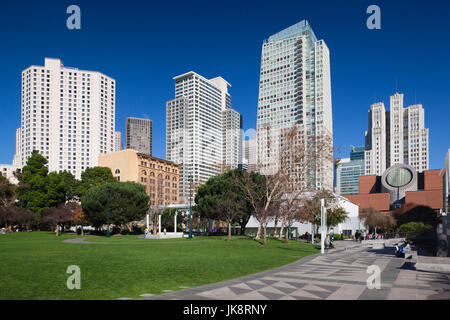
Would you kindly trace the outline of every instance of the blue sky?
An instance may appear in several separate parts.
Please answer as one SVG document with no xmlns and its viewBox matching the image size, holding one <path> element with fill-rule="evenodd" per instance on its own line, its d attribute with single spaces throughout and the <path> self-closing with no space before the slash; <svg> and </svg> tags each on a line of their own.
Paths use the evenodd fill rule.
<svg viewBox="0 0 450 320">
<path fill-rule="evenodd" d="M 15 129 L 20 126 L 20 72 L 30 65 L 43 65 L 45 57 L 60 58 L 66 66 L 99 71 L 117 79 L 116 129 L 124 133 L 126 116 L 147 117 L 153 119 L 154 129 L 153 155 L 165 158 L 165 103 L 174 97 L 174 76 L 192 70 L 208 78 L 221 76 L 231 83 L 232 107 L 243 115 L 244 129 L 255 128 L 256 122 L 261 44 L 265 38 L 303 19 L 308 20 L 318 38 L 325 40 L 330 50 L 332 85 L 334 144 L 342 150 L 336 152 L 336 157 L 347 157 L 350 145 L 364 145 L 364 132 L 367 128 L 367 111 L 373 102 L 383 101 L 388 108 L 389 98 L 397 89 L 405 95 L 405 105 L 422 103 L 425 109 L 426 125 L 430 130 L 430 169 L 443 168 L 445 155 L 450 145 L 450 21 L 450 0 L 419 1 L 407 0 L 372 1 L 359 0 L 337 1 L 267 0 L 253 1 L 146 1 L 140 0 L 40 1 L 2 0 L 0 10 L 0 136 L 1 142 L 0 163 L 11 163 L 15 150 Z M 66 25 L 66 7 L 76 3 L 81 9 L 81 30 L 67 30 Z M 366 29 L 366 9 L 372 3 L 381 7 L 381 30 Z"/>
</svg>

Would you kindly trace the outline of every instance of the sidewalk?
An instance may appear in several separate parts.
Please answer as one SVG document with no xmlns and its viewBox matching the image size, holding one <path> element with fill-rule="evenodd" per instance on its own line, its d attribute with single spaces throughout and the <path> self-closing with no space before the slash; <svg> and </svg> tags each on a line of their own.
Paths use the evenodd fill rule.
<svg viewBox="0 0 450 320">
<path fill-rule="evenodd" d="M 346 241 L 335 241 L 337 249 L 331 250 L 324 255 L 318 254 L 306 257 L 296 262 L 282 267 L 237 279 L 150 297 L 143 297 L 143 299 L 169 300 L 167 299 L 196 300 L 214 299 L 225 300 L 297 300 L 312 299 L 345 300 L 396 299 L 440 299 L 446 296 L 450 289 L 450 275 L 417 271 L 412 268 L 408 259 L 396 258 L 391 247 L 378 250 L 371 249 L 354 242 Z M 381 289 L 368 289 L 366 284 L 368 276 L 367 267 L 371 265 L 377 265 L 381 271 Z"/>
</svg>

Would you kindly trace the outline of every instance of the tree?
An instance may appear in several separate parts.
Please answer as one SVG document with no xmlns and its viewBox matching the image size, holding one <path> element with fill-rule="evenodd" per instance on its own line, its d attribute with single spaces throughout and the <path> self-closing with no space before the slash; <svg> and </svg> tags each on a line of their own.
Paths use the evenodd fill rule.
<svg viewBox="0 0 450 320">
<path fill-rule="evenodd" d="M 338 205 L 337 199 L 331 192 L 324 190 L 316 192 L 313 196 L 306 200 L 303 208 L 304 214 L 307 218 L 307 220 L 313 223 L 318 227 L 321 223 L 321 199 L 324 199 L 324 203 L 326 210 L 327 229 L 332 226 L 335 226 L 343 222 L 347 219 L 348 214 L 343 208 Z"/>
<path fill-rule="evenodd" d="M 392 212 L 392 216 L 396 219 L 397 223 L 397 227 L 403 224 L 410 222 L 422 222 L 429 225 L 436 226 L 439 222 L 439 218 L 437 214 L 433 210 L 433 209 L 427 206 L 412 204 L 414 203 L 406 203 L 404 206 Z"/>
<path fill-rule="evenodd" d="M 374 228 L 374 232 L 377 233 L 377 228 L 385 230 L 389 229 L 395 226 L 396 223 L 394 218 L 388 214 L 384 214 L 377 210 L 373 208 L 369 207 L 370 208 L 363 208 L 359 214 L 359 218 L 364 220 L 364 224 L 370 228 Z"/>
<path fill-rule="evenodd" d="M 11 184 L 7 178 L 0 174 L 0 208 L 5 209 L 12 207 L 16 202 L 17 200 L 17 192 L 15 186 Z"/>
<path fill-rule="evenodd" d="M 84 231 L 83 227 L 88 225 L 89 223 L 86 216 L 83 211 L 81 205 L 79 205 L 74 211 L 73 222 L 74 224 L 78 226 L 78 225 L 81 226 L 81 235 L 84 235 Z"/>
<path fill-rule="evenodd" d="M 60 178 L 61 176 L 62 184 L 64 189 L 64 193 L 65 201 L 79 200 L 80 196 L 79 191 L 80 193 L 80 188 L 81 182 L 75 178 L 75 176 L 71 173 L 65 170 L 59 173 Z"/>
<path fill-rule="evenodd" d="M 212 177 L 205 183 L 199 187 L 194 200 L 196 204 L 194 210 L 199 213 L 202 217 L 226 221 L 228 224 L 229 233 L 231 233 L 231 224 L 238 222 L 241 226 L 241 235 L 245 234 L 245 227 L 251 215 L 251 204 L 243 196 L 241 191 L 234 182 L 233 179 L 241 179 L 242 170 L 235 169 L 216 176 Z M 226 201 L 231 199 L 233 201 Z"/>
<path fill-rule="evenodd" d="M 11 226 L 15 224 L 22 224 L 27 223 L 33 219 L 33 214 L 28 210 L 20 207 L 16 205 L 5 207 L 0 205 L 0 223 L 4 224 L 7 229 L 11 229 Z"/>
<path fill-rule="evenodd" d="M 144 218 L 148 209 L 149 197 L 146 193 L 145 186 L 134 182 L 116 182 L 109 184 L 105 184 L 91 188 L 84 193 L 81 198 L 81 202 L 82 208 L 89 222 L 95 227 L 99 227 L 107 222 L 107 186 L 110 185 L 110 222 L 122 229 L 125 224 L 131 230 L 133 222 Z"/>
<path fill-rule="evenodd" d="M 43 215 L 41 221 L 43 223 L 48 223 L 54 226 L 55 230 L 56 236 L 59 236 L 59 227 L 69 223 L 73 221 L 75 216 L 75 212 L 79 205 L 78 203 L 72 202 L 68 202 L 64 204 L 61 204 L 57 207 L 43 209 Z"/>
<path fill-rule="evenodd" d="M 261 228 L 263 231 L 263 244 L 266 245 L 267 241 L 267 226 L 276 211 L 275 209 L 279 206 L 282 193 L 282 184 L 283 180 L 278 172 L 272 175 L 261 175 L 255 172 L 242 171 L 240 177 L 237 176 L 237 173 L 233 173 L 233 179 L 234 183 L 240 190 L 246 201 L 250 203 L 252 209 L 252 213 L 259 223 L 258 231 L 255 239 L 260 239 L 261 233 Z"/>
<path fill-rule="evenodd" d="M 306 217 L 302 208 L 306 194 L 316 189 L 315 182 L 316 180 L 314 174 L 318 166 L 321 161 L 332 161 L 333 148 L 331 137 L 327 135 L 307 136 L 304 131 L 295 125 L 282 131 L 280 141 L 279 164 L 280 179 L 284 182 L 282 183 L 283 195 L 279 215 L 282 220 L 280 232 L 280 237 L 282 236 L 284 228 L 287 227 L 285 234 L 285 242 L 288 242 L 288 230 L 294 221 L 305 221 Z"/>
<path fill-rule="evenodd" d="M 117 179 L 113 175 L 109 167 L 99 167 L 95 167 L 87 168 L 81 175 L 81 182 L 79 185 L 77 193 L 81 197 L 85 192 L 91 188 L 98 186 L 107 184 L 117 182 Z"/>
<path fill-rule="evenodd" d="M 34 151 L 28 160 L 27 165 L 22 168 L 22 172 L 19 176 L 18 192 L 19 204 L 22 207 L 34 212 L 35 217 L 35 221 L 39 223 L 43 210 L 46 208 L 56 207 L 65 202 L 65 192 L 63 180 L 59 174 L 55 172 L 48 174 L 47 159 L 38 153 L 38 151 Z"/>
</svg>

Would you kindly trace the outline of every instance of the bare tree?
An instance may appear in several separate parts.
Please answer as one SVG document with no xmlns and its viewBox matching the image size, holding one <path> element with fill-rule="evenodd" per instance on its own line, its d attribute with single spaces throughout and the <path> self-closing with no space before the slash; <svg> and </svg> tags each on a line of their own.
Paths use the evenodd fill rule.
<svg viewBox="0 0 450 320">
<path fill-rule="evenodd" d="M 364 224 L 370 228 L 374 228 L 374 232 L 377 233 L 377 228 L 384 229 L 390 229 L 396 225 L 396 220 L 389 214 L 384 214 L 376 209 L 370 207 L 368 208 L 364 208 L 360 211 L 359 216 L 362 219 L 364 219 Z"/>
<path fill-rule="evenodd" d="M 317 173 L 322 161 L 327 161 L 331 163 L 333 160 L 333 151 L 332 140 L 330 136 L 325 134 L 321 136 L 312 136 L 306 137 L 305 132 L 296 126 L 293 126 L 282 132 L 280 136 L 279 161 L 280 165 L 279 172 L 284 176 L 283 193 L 283 200 L 280 209 L 280 213 L 282 220 L 280 232 L 280 238 L 286 226 L 290 227 L 295 220 L 300 221 L 305 221 L 308 217 L 302 208 L 305 203 L 307 193 L 316 189 Z M 288 232 L 286 231 L 285 241 L 288 242 Z"/>
<path fill-rule="evenodd" d="M 262 175 L 252 172 L 243 171 L 242 175 L 240 177 L 234 176 L 233 181 L 242 191 L 244 198 L 251 204 L 253 215 L 259 223 L 258 231 L 255 239 L 260 239 L 262 230 L 264 233 L 263 244 L 266 245 L 267 231 L 267 225 L 270 221 L 270 218 L 274 216 L 275 208 L 278 209 L 278 207 L 282 192 L 282 178 L 279 172 L 272 175 Z"/>
</svg>

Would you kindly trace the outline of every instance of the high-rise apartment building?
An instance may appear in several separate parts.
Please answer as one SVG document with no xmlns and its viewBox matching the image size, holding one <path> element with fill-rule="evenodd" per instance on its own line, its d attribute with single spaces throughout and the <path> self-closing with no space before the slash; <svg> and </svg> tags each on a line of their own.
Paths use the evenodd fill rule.
<svg viewBox="0 0 450 320">
<path fill-rule="evenodd" d="M 23 167 L 35 149 L 48 159 L 48 167 L 50 171 L 58 171 L 67 170 L 79 178 L 84 170 L 88 167 L 98 166 L 98 155 L 114 151 L 115 113 L 115 94 L 116 84 L 114 79 L 96 71 L 88 71 L 65 67 L 59 59 L 45 58 L 45 66 L 31 66 L 22 72 L 21 99 L 21 126 L 18 132 L 15 160 L 17 167 Z"/>
<path fill-rule="evenodd" d="M 381 176 L 386 169 L 396 164 L 407 164 L 415 168 L 419 173 L 429 169 L 429 132 L 425 125 L 424 109 L 420 103 L 403 108 L 404 95 L 397 92 L 390 99 L 390 109 L 387 113 L 383 103 L 376 103 L 372 105 L 369 111 L 369 125 L 365 135 L 366 150 L 365 155 L 365 175 L 376 174 Z"/>
<path fill-rule="evenodd" d="M 318 40 L 307 21 L 304 20 L 271 36 L 263 42 L 261 62 L 257 124 L 258 162 L 261 173 L 269 174 L 279 167 L 279 147 L 283 132 L 296 125 L 299 131 L 298 140 L 304 140 L 306 144 L 313 143 L 319 139 L 328 139 L 331 147 L 333 135 L 330 66 L 329 51 L 324 40 Z M 333 190 L 333 166 L 332 147 L 325 154 L 321 154 L 312 164 L 308 178 L 308 185 L 317 190 Z"/>
<path fill-rule="evenodd" d="M 226 168 L 237 168 L 242 162 L 243 155 L 242 144 L 242 116 L 236 111 L 230 108 L 228 108 L 222 111 L 222 128 L 223 142 L 222 140 L 223 148 L 223 162 Z"/>
<path fill-rule="evenodd" d="M 180 169 L 180 197 L 184 203 L 189 202 L 190 192 L 190 177 L 192 177 L 193 189 L 191 193 L 195 194 L 195 188 L 206 181 L 211 177 L 220 173 L 226 168 L 237 168 L 241 162 L 242 144 L 242 137 L 241 133 L 242 123 L 240 115 L 231 108 L 231 100 L 228 89 L 232 86 L 220 76 L 213 79 L 207 79 L 193 71 L 174 77 L 175 83 L 175 99 L 167 102 L 166 109 L 166 159 L 182 165 Z"/>
<path fill-rule="evenodd" d="M 243 145 L 243 164 L 245 164 L 248 171 L 256 171 L 257 169 L 257 141 L 254 137 L 254 139 L 245 140 Z"/>
<path fill-rule="evenodd" d="M 151 156 L 152 154 L 152 120 L 148 119 L 137 118 L 131 117 L 126 118 L 126 149 L 132 149 Z"/>
<path fill-rule="evenodd" d="M 122 137 L 121 132 L 117 131 L 115 133 L 115 139 L 114 144 L 115 142 L 114 150 L 115 152 L 123 150 Z"/>
</svg>

